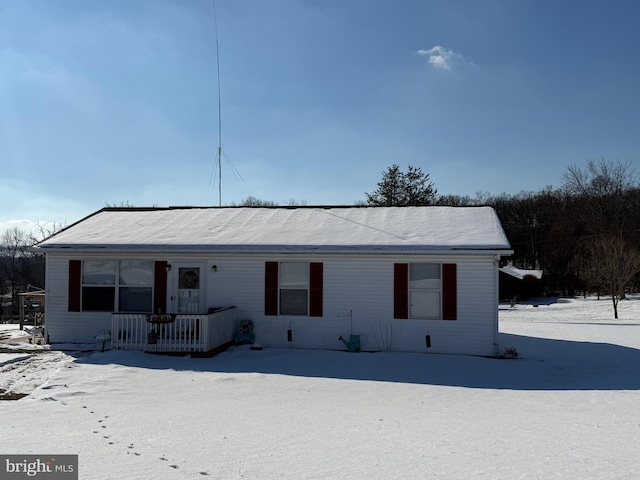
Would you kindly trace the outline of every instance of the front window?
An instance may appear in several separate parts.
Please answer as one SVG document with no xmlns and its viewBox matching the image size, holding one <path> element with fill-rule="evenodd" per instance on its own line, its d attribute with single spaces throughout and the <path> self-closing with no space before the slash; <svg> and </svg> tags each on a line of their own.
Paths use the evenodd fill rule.
<svg viewBox="0 0 640 480">
<path fill-rule="evenodd" d="M 441 319 L 441 265 L 433 263 L 416 263 L 410 265 L 409 291 L 410 309 L 410 318 L 427 319 Z"/>
<path fill-rule="evenodd" d="M 299 315 L 304 316 L 308 314 L 309 278 L 309 267 L 308 263 L 296 262 L 281 262 L 279 270 L 279 279 L 280 315 Z"/>
<path fill-rule="evenodd" d="M 114 307 L 117 261 L 84 261 L 82 271 L 82 311 L 115 311 Z"/>
<path fill-rule="evenodd" d="M 153 261 L 128 260 L 120 262 L 118 291 L 119 295 L 118 311 L 133 312 L 150 312 L 152 309 L 152 289 L 154 276 L 153 265 Z"/>
<path fill-rule="evenodd" d="M 128 260 L 124 261 L 104 260 L 83 261 L 82 274 L 82 311 L 97 311 L 148 312 L 152 311 L 153 261 Z"/>
</svg>

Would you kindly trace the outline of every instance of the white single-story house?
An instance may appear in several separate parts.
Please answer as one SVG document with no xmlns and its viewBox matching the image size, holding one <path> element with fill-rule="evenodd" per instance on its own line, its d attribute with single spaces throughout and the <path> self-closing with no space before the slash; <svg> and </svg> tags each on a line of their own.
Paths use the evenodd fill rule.
<svg viewBox="0 0 640 480">
<path fill-rule="evenodd" d="M 46 254 L 46 334 L 50 343 L 91 341 L 109 334 L 112 348 L 189 352 L 207 351 L 232 341 L 239 322 L 250 321 L 256 341 L 263 347 L 284 347 L 318 349 L 348 349 L 352 339 L 365 351 L 394 350 L 398 351 L 484 355 L 498 354 L 498 268 L 500 258 L 513 252 L 493 208 L 487 207 L 216 207 L 104 208 L 61 231 L 36 246 Z"/>
</svg>

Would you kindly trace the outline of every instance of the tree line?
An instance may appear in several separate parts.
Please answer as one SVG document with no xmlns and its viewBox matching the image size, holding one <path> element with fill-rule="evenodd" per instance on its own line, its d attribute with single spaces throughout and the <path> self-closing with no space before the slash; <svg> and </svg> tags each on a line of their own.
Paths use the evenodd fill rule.
<svg viewBox="0 0 640 480">
<path fill-rule="evenodd" d="M 45 262 L 44 255 L 35 252 L 30 248 L 40 239 L 35 236 L 17 227 L 11 227 L 0 234 L 0 317 L 18 315 L 19 309 L 18 294 L 36 289 L 43 289 L 45 277 Z M 42 227 L 40 231 L 44 234 Z"/>
</svg>

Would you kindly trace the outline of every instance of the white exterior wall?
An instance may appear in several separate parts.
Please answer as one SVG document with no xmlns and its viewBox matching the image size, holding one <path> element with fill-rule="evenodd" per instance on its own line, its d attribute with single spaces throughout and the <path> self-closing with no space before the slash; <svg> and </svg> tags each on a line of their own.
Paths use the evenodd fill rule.
<svg viewBox="0 0 640 480">
<path fill-rule="evenodd" d="M 109 331 L 111 327 L 111 314 L 107 312 L 68 312 L 69 259 L 83 259 L 83 257 L 72 257 L 47 254 L 45 288 L 46 293 L 45 304 L 45 335 L 49 342 L 56 343 L 94 343 L 94 336 L 98 334 L 100 330 Z"/>
<path fill-rule="evenodd" d="M 118 253 L 116 259 L 127 258 L 165 260 L 170 264 L 180 262 L 200 262 L 205 263 L 206 307 L 237 306 L 238 320 L 253 319 L 256 342 L 266 347 L 330 349 L 345 350 L 338 336 L 348 338 L 350 333 L 350 311 L 353 317 L 353 334 L 362 335 L 363 350 L 378 351 L 382 346 L 379 340 L 387 337 L 386 332 L 393 332 L 397 339 L 396 351 L 490 355 L 496 354 L 497 314 L 497 267 L 494 255 L 378 255 L 275 255 L 249 254 L 239 255 L 167 254 L 139 255 Z M 393 264 L 413 262 L 457 263 L 457 320 L 393 320 Z M 264 316 L 264 277 L 265 261 L 310 261 L 323 263 L 323 317 Z M 73 259 L 93 259 L 106 257 L 90 254 L 73 256 L 52 252 L 47 254 L 47 293 L 46 328 L 51 342 L 90 342 L 101 329 L 110 329 L 110 312 L 67 312 L 68 294 L 68 260 Z M 425 338 L 428 330 L 431 338 L 431 348 L 426 349 Z M 287 329 L 292 329 L 292 342 L 287 341 Z M 168 302 L 172 293 L 168 290 Z"/>
</svg>

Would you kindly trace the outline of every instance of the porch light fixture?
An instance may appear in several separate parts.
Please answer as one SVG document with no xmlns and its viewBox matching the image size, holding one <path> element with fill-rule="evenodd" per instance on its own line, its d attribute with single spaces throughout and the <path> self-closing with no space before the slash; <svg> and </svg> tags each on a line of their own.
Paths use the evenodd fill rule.
<svg viewBox="0 0 640 480">
<path fill-rule="evenodd" d="M 211 267 L 211 271 L 213 272 L 217 272 L 218 267 L 216 266 L 218 265 L 214 265 Z"/>
<path fill-rule="evenodd" d="M 167 264 L 166 268 L 166 272 L 170 272 L 172 267 L 170 264 Z"/>
</svg>

